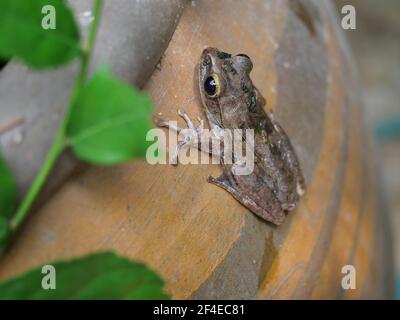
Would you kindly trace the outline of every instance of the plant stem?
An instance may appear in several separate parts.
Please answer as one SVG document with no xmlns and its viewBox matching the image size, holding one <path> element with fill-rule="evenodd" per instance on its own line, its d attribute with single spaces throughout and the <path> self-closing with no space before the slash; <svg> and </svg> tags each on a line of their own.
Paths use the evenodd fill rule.
<svg viewBox="0 0 400 320">
<path fill-rule="evenodd" d="M 22 201 L 19 207 L 10 223 L 11 230 L 14 232 L 20 225 L 26 216 L 33 203 L 45 182 L 58 157 L 64 148 L 64 131 L 60 130 L 59 131 L 47 156 L 45 161 L 31 186 L 26 195 Z"/>
<path fill-rule="evenodd" d="M 90 27 L 86 46 L 82 51 L 79 71 L 70 98 L 70 102 L 57 134 L 45 160 L 40 170 L 27 193 L 18 208 L 10 223 L 11 232 L 14 233 L 20 226 L 26 217 L 36 198 L 54 166 L 59 156 L 64 149 L 66 144 L 66 131 L 71 110 L 71 107 L 86 79 L 87 75 L 90 58 L 97 32 L 103 0 L 95 0 L 93 10 L 93 15 L 94 19 Z"/>
</svg>

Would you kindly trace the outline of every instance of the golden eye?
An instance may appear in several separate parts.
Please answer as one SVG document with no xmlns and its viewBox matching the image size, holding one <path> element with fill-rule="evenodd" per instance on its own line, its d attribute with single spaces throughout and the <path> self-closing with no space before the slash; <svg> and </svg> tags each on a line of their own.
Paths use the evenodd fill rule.
<svg viewBox="0 0 400 320">
<path fill-rule="evenodd" d="M 211 97 L 215 97 L 219 95 L 220 91 L 220 84 L 218 76 L 215 74 L 211 74 L 213 75 L 208 76 L 205 81 L 204 84 L 204 89 L 207 94 Z"/>
</svg>

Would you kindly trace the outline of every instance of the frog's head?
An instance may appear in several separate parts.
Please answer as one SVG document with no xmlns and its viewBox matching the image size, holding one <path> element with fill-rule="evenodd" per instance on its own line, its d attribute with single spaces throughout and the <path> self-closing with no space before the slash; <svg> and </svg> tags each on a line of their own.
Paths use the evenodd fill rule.
<svg viewBox="0 0 400 320">
<path fill-rule="evenodd" d="M 249 76 L 251 70 L 253 65 L 251 59 L 245 54 L 232 55 L 221 51 L 215 48 L 208 47 L 204 49 L 201 55 L 199 69 L 199 83 L 200 93 L 203 105 L 206 110 L 211 121 L 213 121 L 223 127 L 230 125 L 235 126 L 234 124 L 238 122 L 238 118 L 243 118 L 248 111 L 247 108 L 251 108 L 251 104 L 256 104 L 256 90 L 253 85 Z"/>
</svg>

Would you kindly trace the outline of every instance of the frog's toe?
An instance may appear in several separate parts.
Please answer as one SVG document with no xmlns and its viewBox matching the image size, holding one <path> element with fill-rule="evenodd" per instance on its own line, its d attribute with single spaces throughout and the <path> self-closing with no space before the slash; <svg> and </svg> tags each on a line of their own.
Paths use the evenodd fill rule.
<svg viewBox="0 0 400 320">
<path fill-rule="evenodd" d="M 296 191 L 299 196 L 303 196 L 305 192 L 305 189 L 303 185 L 301 184 L 303 183 L 298 182 L 296 186 Z"/>
<path fill-rule="evenodd" d="M 204 120 L 199 117 L 198 116 L 199 126 L 197 127 L 197 131 L 199 134 L 203 134 L 202 133 L 204 130 Z"/>
<path fill-rule="evenodd" d="M 168 123 L 167 122 L 167 121 L 156 116 L 153 116 L 153 122 L 156 126 L 161 127 L 166 127 Z"/>
<path fill-rule="evenodd" d="M 153 116 L 153 123 L 158 127 L 163 127 L 174 130 L 174 131 L 179 133 L 182 129 L 176 125 L 176 121 L 171 121 L 162 119 L 156 116 Z"/>
<path fill-rule="evenodd" d="M 296 204 L 292 203 L 288 204 L 282 204 L 282 209 L 286 211 L 291 211 L 295 208 Z"/>
<path fill-rule="evenodd" d="M 204 120 L 199 117 L 198 116 L 199 125 L 200 126 L 196 127 L 193 122 L 185 111 L 179 110 L 178 111 L 178 115 L 182 117 L 185 121 L 187 124 L 189 129 L 195 130 L 200 137 L 203 133 L 204 129 Z"/>
<path fill-rule="evenodd" d="M 178 115 L 184 119 L 188 126 L 188 128 L 195 130 L 196 130 L 196 128 L 190 118 L 185 111 L 179 110 L 178 111 Z"/>
</svg>

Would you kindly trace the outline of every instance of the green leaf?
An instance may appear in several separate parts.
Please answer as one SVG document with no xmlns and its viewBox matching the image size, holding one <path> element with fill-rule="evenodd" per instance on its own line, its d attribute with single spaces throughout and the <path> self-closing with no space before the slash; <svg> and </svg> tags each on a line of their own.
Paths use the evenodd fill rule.
<svg viewBox="0 0 400 320">
<path fill-rule="evenodd" d="M 14 178 L 5 161 L 0 153 L 0 217 L 10 218 L 14 211 L 16 203 L 16 186 Z"/>
<path fill-rule="evenodd" d="M 0 4 L 0 56 L 6 59 L 14 57 L 20 58 L 27 64 L 35 68 L 42 68 L 64 64 L 80 54 L 79 32 L 72 13 L 63 0 L 2 0 Z M 56 28 L 47 30 L 42 27 L 42 21 L 46 16 L 47 11 L 43 15 L 42 8 L 47 5 L 51 5 L 55 8 Z"/>
<path fill-rule="evenodd" d="M 6 247 L 6 244 L 8 239 L 11 234 L 11 232 L 9 222 L 5 217 L 1 216 L 0 217 L 0 255 L 3 253 Z"/>
<path fill-rule="evenodd" d="M 145 155 L 149 142 L 146 141 L 146 135 L 151 126 L 152 105 L 150 99 L 135 89 L 116 79 L 105 69 L 100 69 L 95 74 L 80 91 L 77 98 L 73 104 L 67 129 L 67 134 L 69 142 L 77 156 L 81 159 L 96 164 L 116 164 L 132 158 Z"/>
<path fill-rule="evenodd" d="M 161 278 L 142 263 L 135 262 L 119 256 L 111 252 L 93 254 L 73 260 L 49 263 L 54 266 L 56 275 L 55 279 L 56 289 L 42 289 L 42 280 L 48 283 L 44 277 L 49 276 L 49 273 L 42 275 L 41 268 L 37 268 L 4 283 L 0 284 L 0 299 L 23 299 L 36 300 L 65 299 L 169 299 L 168 295 L 162 291 L 164 284 Z"/>
<path fill-rule="evenodd" d="M 14 178 L 3 158 L 0 153 L 0 249 L 5 242 L 9 234 L 9 220 L 14 212 L 16 204 L 16 186 Z"/>
</svg>

